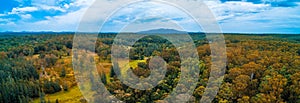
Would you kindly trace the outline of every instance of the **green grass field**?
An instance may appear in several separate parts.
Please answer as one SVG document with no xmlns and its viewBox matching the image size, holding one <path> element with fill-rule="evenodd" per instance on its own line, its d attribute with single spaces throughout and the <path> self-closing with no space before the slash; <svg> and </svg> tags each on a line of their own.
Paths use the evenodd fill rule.
<svg viewBox="0 0 300 103">
<path fill-rule="evenodd" d="M 145 64 L 146 60 L 132 60 L 128 63 L 130 64 L 123 63 L 122 61 L 118 61 L 120 62 L 121 72 L 122 74 L 126 74 L 126 72 L 130 67 L 135 68 L 139 67 L 138 66 L 138 63 L 143 62 L 144 62 Z"/>
<path fill-rule="evenodd" d="M 59 103 L 80 103 L 80 99 L 83 97 L 78 86 L 77 86 L 70 88 L 69 91 L 62 91 L 57 93 L 51 94 L 46 94 L 45 98 L 48 103 L 48 101 L 49 99 L 51 103 L 55 103 L 56 99 L 60 100 L 59 101 Z M 34 103 L 40 103 L 40 98 L 36 98 L 31 102 Z"/>
<path fill-rule="evenodd" d="M 46 94 L 45 98 L 48 103 L 48 101 L 49 99 L 51 103 L 55 102 L 57 98 L 59 101 L 59 103 L 80 103 L 80 99 L 83 97 L 78 86 L 76 86 L 71 88 L 70 87 L 69 91 L 62 91 L 52 94 Z M 146 62 L 146 60 L 132 60 L 134 61 L 130 61 L 129 66 L 128 64 L 124 67 L 128 67 L 125 69 L 125 68 L 120 72 L 125 73 L 129 68 L 130 67 L 136 68 L 139 62 Z M 31 102 L 34 103 L 40 103 L 40 98 L 36 98 Z M 109 78 L 110 78 L 109 74 L 106 74 L 107 77 L 107 81 L 110 82 Z"/>
</svg>

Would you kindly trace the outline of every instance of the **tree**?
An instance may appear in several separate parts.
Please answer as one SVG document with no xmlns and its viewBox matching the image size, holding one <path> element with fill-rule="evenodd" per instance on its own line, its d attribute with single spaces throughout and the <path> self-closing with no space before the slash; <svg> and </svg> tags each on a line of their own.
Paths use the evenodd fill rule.
<svg viewBox="0 0 300 103">
<path fill-rule="evenodd" d="M 147 69 L 147 64 L 144 62 L 139 62 L 138 65 L 138 67 L 145 69 Z"/>
<path fill-rule="evenodd" d="M 45 93 L 44 92 L 40 92 L 40 103 L 46 103 L 45 97 Z"/>
<path fill-rule="evenodd" d="M 300 72 L 298 72 L 294 73 L 291 77 L 290 76 L 292 84 L 289 86 L 288 94 L 289 94 L 287 98 L 292 102 L 300 102 L 300 96 L 299 98 L 300 92 Z"/>
<path fill-rule="evenodd" d="M 61 87 L 60 87 L 59 83 L 51 81 L 45 81 L 44 84 L 44 89 L 43 89 L 45 93 L 50 93 L 50 94 L 61 91 Z"/>
<path fill-rule="evenodd" d="M 48 67 L 54 66 L 56 62 L 58 59 L 55 55 L 50 55 L 49 57 L 49 55 L 45 57 L 46 65 Z"/>
<path fill-rule="evenodd" d="M 232 68 L 231 70 L 230 68 L 228 75 L 227 73 L 227 77 L 230 81 L 230 82 L 236 78 L 238 76 L 242 74 L 242 70 L 239 68 Z"/>
<path fill-rule="evenodd" d="M 243 97 L 238 99 L 238 101 L 237 99 L 238 103 L 250 103 L 250 97 L 248 96 L 243 96 Z"/>
<path fill-rule="evenodd" d="M 223 83 L 220 88 L 220 89 L 216 98 L 219 100 L 217 101 L 227 101 L 228 102 L 233 100 L 234 98 L 233 99 L 234 94 L 232 88 L 233 90 L 233 85 L 230 83 Z"/>
<path fill-rule="evenodd" d="M 66 75 L 66 71 L 64 67 L 63 67 L 61 71 L 60 77 L 65 77 Z"/>
<path fill-rule="evenodd" d="M 120 68 L 118 62 L 114 62 L 112 67 L 111 68 L 110 73 L 110 77 L 112 77 L 116 76 L 116 73 L 114 69 L 117 69 L 115 70 L 120 71 Z"/>
<path fill-rule="evenodd" d="M 67 83 L 64 83 L 63 87 L 64 91 L 68 91 L 69 87 Z"/>
<path fill-rule="evenodd" d="M 240 98 L 244 96 L 247 96 L 247 88 L 250 81 L 250 77 L 247 75 L 240 75 L 236 77 L 233 81 L 234 87 L 233 91 L 236 96 L 234 97 Z"/>
<path fill-rule="evenodd" d="M 241 69 L 242 74 L 250 76 L 253 75 L 256 77 L 254 78 L 260 78 L 264 71 L 265 70 L 261 65 L 254 62 L 249 62 L 249 63 L 242 65 L 242 71 Z M 255 79 L 253 78 L 255 77 L 251 78 L 251 79 Z"/>
<path fill-rule="evenodd" d="M 107 83 L 106 75 L 104 73 L 102 74 L 101 75 L 101 79 L 102 83 L 106 85 Z"/>
<path fill-rule="evenodd" d="M 114 70 L 113 66 L 111 66 L 110 73 L 110 77 L 115 77 L 116 75 L 115 71 Z M 116 67 L 116 69 L 117 69 L 117 68 Z"/>
<path fill-rule="evenodd" d="M 281 98 L 281 95 L 285 88 L 285 86 L 287 83 L 287 79 L 283 76 L 275 72 L 274 74 L 273 72 L 271 76 L 267 75 L 263 80 L 264 80 L 261 84 L 259 88 L 260 92 L 260 96 L 257 97 L 257 100 L 261 101 L 265 101 L 265 100 L 269 101 L 273 103 L 277 102 L 281 102 L 285 101 Z"/>
</svg>

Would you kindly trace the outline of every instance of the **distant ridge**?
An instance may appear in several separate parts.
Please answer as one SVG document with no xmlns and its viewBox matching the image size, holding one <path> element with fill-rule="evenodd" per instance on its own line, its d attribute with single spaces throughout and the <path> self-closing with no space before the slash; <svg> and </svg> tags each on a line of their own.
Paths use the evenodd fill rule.
<svg viewBox="0 0 300 103">
<path fill-rule="evenodd" d="M 116 32 L 112 31 L 108 32 L 84 32 L 66 31 L 59 31 L 61 32 L 53 31 L 23 31 L 19 32 L 11 31 L 7 31 L 1 32 L 0 30 L 0 36 L 3 35 L 16 35 L 14 36 L 23 35 L 33 35 L 50 34 L 73 34 L 71 35 L 78 34 L 112 34 L 117 34 L 121 32 Z M 145 34 L 149 33 L 156 34 L 171 34 L 169 33 L 176 34 L 187 34 L 185 33 L 192 34 L 216 34 L 214 33 L 196 32 L 190 32 L 180 31 L 173 29 L 166 29 L 162 28 L 160 29 L 156 29 L 144 31 L 136 32 L 125 32 L 123 33 L 128 33 Z M 270 35 L 300 35 L 300 34 L 296 33 L 292 34 L 294 33 L 235 33 L 225 32 L 220 34 L 229 35 L 261 35 L 265 36 Z M 217 34 L 219 34 L 218 32 Z"/>
<path fill-rule="evenodd" d="M 159 28 L 161 29 L 155 29 L 144 31 L 137 32 L 137 34 L 186 34 L 189 32 L 181 31 L 173 29 Z"/>
</svg>

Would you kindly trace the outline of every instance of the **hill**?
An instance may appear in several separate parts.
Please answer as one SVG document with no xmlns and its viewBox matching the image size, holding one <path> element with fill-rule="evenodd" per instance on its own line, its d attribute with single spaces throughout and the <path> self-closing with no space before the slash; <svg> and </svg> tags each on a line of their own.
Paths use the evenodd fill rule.
<svg viewBox="0 0 300 103">
<path fill-rule="evenodd" d="M 187 34 L 187 32 L 183 31 L 181 31 L 173 29 L 159 28 L 160 29 L 155 29 L 144 31 L 137 32 L 137 34 Z"/>
</svg>

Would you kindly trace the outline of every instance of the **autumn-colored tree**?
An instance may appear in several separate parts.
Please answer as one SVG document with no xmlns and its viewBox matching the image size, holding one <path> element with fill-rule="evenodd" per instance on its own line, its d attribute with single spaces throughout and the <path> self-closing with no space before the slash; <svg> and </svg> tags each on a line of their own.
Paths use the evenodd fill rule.
<svg viewBox="0 0 300 103">
<path fill-rule="evenodd" d="M 259 64 L 258 64 L 254 62 L 249 62 L 248 64 L 244 64 L 241 68 L 242 68 L 241 72 L 243 73 L 241 74 L 247 75 L 251 77 L 251 79 L 260 78 L 262 74 L 263 74 L 265 69 Z"/>
<path fill-rule="evenodd" d="M 272 75 L 264 77 L 263 81 L 260 85 L 259 89 L 261 93 L 257 96 L 256 100 L 264 102 L 268 102 L 273 103 L 283 102 L 284 100 L 281 98 L 282 94 L 282 93 L 286 87 L 285 87 L 287 83 L 287 79 L 283 76 L 275 72 L 276 73 L 272 73 Z"/>
<path fill-rule="evenodd" d="M 295 102 L 300 102 L 300 72 L 296 72 L 298 73 L 294 73 L 291 77 L 290 76 L 292 84 L 290 85 L 289 90 L 289 94 L 290 94 L 288 98 L 290 101 Z"/>
<path fill-rule="evenodd" d="M 238 103 L 250 103 L 250 97 L 248 96 L 243 96 L 243 97 L 238 99 L 238 101 L 237 99 Z"/>
<path fill-rule="evenodd" d="M 232 68 L 231 70 L 230 68 L 228 75 L 227 73 L 227 77 L 230 81 L 230 82 L 236 78 L 238 76 L 242 74 L 242 72 L 240 68 Z"/>
<path fill-rule="evenodd" d="M 219 102 L 224 103 L 232 102 L 234 96 L 233 89 L 234 88 L 232 84 L 230 83 L 223 83 L 220 88 L 220 89 L 216 98 L 217 98 Z"/>
<path fill-rule="evenodd" d="M 233 91 L 235 95 L 234 98 L 243 98 L 241 97 L 246 96 L 248 90 L 247 88 L 249 84 L 250 80 L 250 77 L 247 75 L 240 75 L 236 77 L 233 81 L 233 87 L 234 87 Z"/>
</svg>

